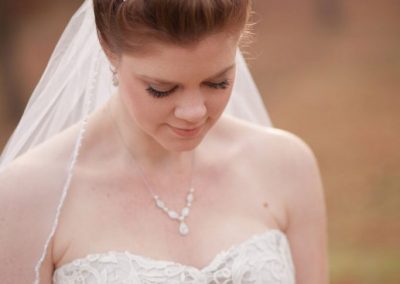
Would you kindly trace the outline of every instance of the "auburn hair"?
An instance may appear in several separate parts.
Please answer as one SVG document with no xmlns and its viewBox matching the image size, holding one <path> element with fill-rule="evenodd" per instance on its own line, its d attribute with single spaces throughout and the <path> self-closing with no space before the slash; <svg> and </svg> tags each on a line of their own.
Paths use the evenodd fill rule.
<svg viewBox="0 0 400 284">
<path fill-rule="evenodd" d="M 183 45 L 189 45 L 197 42 L 207 36 L 223 31 L 247 35 L 249 31 L 249 26 L 248 22 L 251 11 L 251 0 L 93 0 L 96 25 L 99 38 L 103 47 L 116 54 L 123 52 L 135 52 L 146 46 L 148 42 L 155 41 Z"/>
</svg>

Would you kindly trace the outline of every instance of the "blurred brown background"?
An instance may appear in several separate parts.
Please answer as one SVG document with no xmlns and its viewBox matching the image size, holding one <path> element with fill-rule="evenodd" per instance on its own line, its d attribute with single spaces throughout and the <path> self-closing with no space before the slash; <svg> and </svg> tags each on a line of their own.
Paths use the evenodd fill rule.
<svg viewBox="0 0 400 284">
<path fill-rule="evenodd" d="M 357 0 L 254 0 L 256 16 L 255 41 L 249 49 L 248 62 L 261 92 L 275 126 L 296 133 L 312 146 L 319 161 L 326 192 L 329 223 L 329 246 L 331 283 L 338 284 L 400 283 L 400 142 L 400 1 L 390 0 Z M 20 1 L 2 0 L 0 10 L 0 150 L 20 117 L 27 99 L 41 75 L 53 48 L 71 15 L 80 4 L 81 0 L 52 0 Z"/>
</svg>

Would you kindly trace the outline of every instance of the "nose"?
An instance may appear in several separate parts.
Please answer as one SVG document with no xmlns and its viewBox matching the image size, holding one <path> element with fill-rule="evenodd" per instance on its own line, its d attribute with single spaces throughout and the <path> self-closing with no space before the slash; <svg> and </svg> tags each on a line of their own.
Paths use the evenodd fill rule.
<svg viewBox="0 0 400 284">
<path fill-rule="evenodd" d="M 183 98 L 179 101 L 175 108 L 174 113 L 175 117 L 193 123 L 199 122 L 205 117 L 207 113 L 207 109 L 205 104 L 204 99 L 200 92 L 197 92 L 190 95 L 186 94 L 182 94 Z"/>
</svg>

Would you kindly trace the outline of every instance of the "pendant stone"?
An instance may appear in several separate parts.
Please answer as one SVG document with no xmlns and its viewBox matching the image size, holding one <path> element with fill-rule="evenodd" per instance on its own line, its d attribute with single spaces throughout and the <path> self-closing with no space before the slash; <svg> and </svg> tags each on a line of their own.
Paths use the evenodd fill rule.
<svg viewBox="0 0 400 284">
<path fill-rule="evenodd" d="M 189 228 L 187 224 L 183 222 L 181 222 L 179 228 L 179 233 L 184 236 L 188 234 L 189 232 Z"/>
<path fill-rule="evenodd" d="M 186 197 L 186 205 L 180 212 L 180 214 L 178 213 L 179 211 L 175 211 L 168 208 L 165 204 L 159 197 L 159 196 L 152 194 L 155 202 L 156 206 L 166 213 L 169 218 L 173 220 L 175 220 L 179 222 L 179 226 L 178 230 L 180 234 L 180 235 L 184 236 L 188 235 L 189 231 L 190 231 L 188 225 L 183 221 L 189 216 L 191 207 L 194 199 L 194 193 L 195 189 L 191 187 Z"/>
</svg>

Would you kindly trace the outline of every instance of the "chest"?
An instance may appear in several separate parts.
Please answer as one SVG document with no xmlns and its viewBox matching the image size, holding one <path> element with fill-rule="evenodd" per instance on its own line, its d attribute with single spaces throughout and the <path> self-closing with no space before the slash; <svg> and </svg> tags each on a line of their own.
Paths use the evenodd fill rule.
<svg viewBox="0 0 400 284">
<path fill-rule="evenodd" d="M 178 231 L 179 222 L 168 217 L 166 213 L 157 207 L 151 195 L 140 180 L 126 180 L 118 184 L 106 178 L 91 186 L 83 180 L 75 180 L 71 187 L 64 205 L 55 237 L 54 252 L 56 267 L 91 253 L 113 251 L 129 251 L 139 255 L 150 256 L 155 259 L 169 259 L 182 263 L 187 263 L 197 267 L 204 266 L 218 252 L 242 241 L 255 234 L 274 228 L 280 228 L 278 217 L 283 207 L 279 198 L 266 190 L 267 186 L 249 173 L 232 169 L 213 169 L 212 174 L 200 173 L 203 178 L 194 179 L 193 184 L 195 188 L 194 198 L 189 215 L 186 219 L 190 232 L 187 236 L 181 236 Z M 178 212 L 186 205 L 186 192 L 177 192 L 174 196 L 160 194 L 168 207 Z"/>
</svg>

